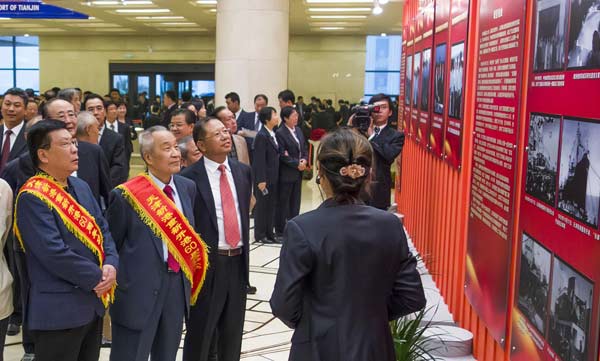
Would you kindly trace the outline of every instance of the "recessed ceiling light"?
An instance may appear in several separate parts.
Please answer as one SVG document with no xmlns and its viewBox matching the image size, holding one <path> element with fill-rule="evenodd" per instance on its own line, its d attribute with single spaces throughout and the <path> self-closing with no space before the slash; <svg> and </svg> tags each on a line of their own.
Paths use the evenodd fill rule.
<svg viewBox="0 0 600 361">
<path fill-rule="evenodd" d="M 217 11 L 217 9 L 210 9 L 209 12 L 214 13 L 218 12 Z"/>
<path fill-rule="evenodd" d="M 365 15 L 311 15 L 310 17 L 314 19 L 365 19 L 368 17 Z"/>
<path fill-rule="evenodd" d="M 110 1 L 106 0 L 104 1 L 93 1 L 87 2 L 87 5 L 90 6 L 99 6 L 114 5 L 118 5 L 122 3 L 119 1 Z"/>
<path fill-rule="evenodd" d="M 321 30 L 340 30 L 344 29 L 344 27 L 320 27 Z"/>
<path fill-rule="evenodd" d="M 159 23 L 160 25 L 171 26 L 194 26 L 198 24 L 191 22 L 162 22 L 164 23 Z"/>
<path fill-rule="evenodd" d="M 306 3 L 313 4 L 318 4 L 337 3 L 373 3 L 373 0 L 306 0 Z"/>
<path fill-rule="evenodd" d="M 10 18 L 4 17 L 0 17 L 0 20 L 10 20 Z"/>
<path fill-rule="evenodd" d="M 140 20 L 171 20 L 186 19 L 182 16 L 136 16 L 135 19 Z"/>
<path fill-rule="evenodd" d="M 118 13 L 167 13 L 171 11 L 168 9 L 116 9 L 118 10 L 114 10 Z"/>
<path fill-rule="evenodd" d="M 202 5 L 213 5 L 217 4 L 217 0 L 197 0 L 196 3 Z"/>
<path fill-rule="evenodd" d="M 388 35 L 385 33 L 381 33 L 380 35 L 381 37 L 385 37 Z"/>
<path fill-rule="evenodd" d="M 390 1 L 388 0 L 380 0 L 377 2 L 381 5 L 384 5 L 388 3 Z"/>
<path fill-rule="evenodd" d="M 123 5 L 152 5 L 153 3 L 152 1 L 146 0 L 129 0 L 127 1 L 122 1 Z"/>
<path fill-rule="evenodd" d="M 31 36 L 27 33 L 23 35 L 25 36 L 23 37 L 27 37 Z"/>
<path fill-rule="evenodd" d="M 362 7 L 360 8 L 309 8 L 308 10 L 311 12 L 369 12 L 373 9 L 366 7 Z"/>
<path fill-rule="evenodd" d="M 378 4 L 373 8 L 372 13 L 375 15 L 380 15 L 383 11 L 383 10 Z"/>
</svg>

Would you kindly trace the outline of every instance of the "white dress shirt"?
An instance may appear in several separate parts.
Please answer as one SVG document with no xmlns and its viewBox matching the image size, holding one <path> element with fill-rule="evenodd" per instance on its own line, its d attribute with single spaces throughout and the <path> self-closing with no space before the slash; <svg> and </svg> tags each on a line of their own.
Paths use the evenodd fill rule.
<svg viewBox="0 0 600 361">
<path fill-rule="evenodd" d="M 388 124 L 385 124 L 381 126 L 377 126 L 379 127 L 379 131 L 378 135 L 379 133 L 380 135 L 383 130 L 387 125 Z M 369 141 L 373 139 L 376 135 L 375 131 L 368 139 Z"/>
<path fill-rule="evenodd" d="M 178 191 L 175 185 L 173 176 L 170 180 L 169 185 L 173 191 L 173 196 L 177 208 L 183 215 L 183 209 L 181 201 L 178 194 Z M 152 181 L 156 184 L 158 188 L 162 191 L 166 185 L 166 184 L 162 182 L 151 173 L 149 171 L 148 173 Z M 162 241 L 163 257 L 165 264 L 168 258 L 168 249 L 165 243 Z"/>
<path fill-rule="evenodd" d="M 10 136 L 10 148 L 11 152 L 16 141 L 16 139 L 18 135 L 23 127 L 25 122 L 23 121 L 11 129 L 8 129 L 5 123 L 4 128 L 4 132 L 2 135 L 2 139 L 0 142 L 2 142 L 2 148 L 4 145 L 4 141 L 6 136 L 6 132 L 10 130 L 12 133 Z"/>
<path fill-rule="evenodd" d="M 99 129 L 98 144 L 100 143 L 102 136 L 106 128 L 106 122 L 105 120 L 105 125 L 103 126 Z"/>
<path fill-rule="evenodd" d="M 254 124 L 256 129 L 253 129 L 258 132 L 262 127 L 262 123 L 260 122 L 258 112 L 255 112 Z"/>
<path fill-rule="evenodd" d="M 287 126 L 287 123 L 285 126 L 289 131 L 294 139 L 299 146 L 300 144 L 299 139 L 298 139 L 296 134 L 295 132 L 295 128 L 293 128 L 293 129 Z"/>
<path fill-rule="evenodd" d="M 272 130 L 267 128 L 266 126 L 265 128 L 268 132 L 271 137 L 277 146 L 278 146 L 278 142 L 277 142 L 275 134 Z"/>
<path fill-rule="evenodd" d="M 219 237 L 218 244 L 218 249 L 231 249 L 230 245 L 226 242 L 225 237 L 223 212 L 221 199 L 220 182 L 221 172 L 218 168 L 220 164 L 204 156 L 204 164 L 208 177 L 214 201 L 217 220 L 218 232 Z M 232 174 L 227 158 L 223 164 L 225 166 L 227 179 L 232 193 L 235 205 L 237 218 L 240 231 L 240 237 L 242 234 L 240 210 L 235 183 Z M 235 249 L 244 245 L 241 238 Z"/>
<path fill-rule="evenodd" d="M 118 133 L 118 120 L 114 120 L 116 121 L 113 123 L 111 123 L 107 120 L 105 123 L 105 127 L 106 127 L 111 130 L 112 130 L 117 133 Z M 110 128 L 112 127 L 110 126 L 114 126 L 114 130 Z"/>
</svg>

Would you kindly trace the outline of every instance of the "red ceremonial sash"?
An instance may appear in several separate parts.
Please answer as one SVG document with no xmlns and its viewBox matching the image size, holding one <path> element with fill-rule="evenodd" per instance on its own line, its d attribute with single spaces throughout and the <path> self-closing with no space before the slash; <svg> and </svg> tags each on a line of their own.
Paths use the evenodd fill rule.
<svg viewBox="0 0 600 361">
<path fill-rule="evenodd" d="M 177 208 L 174 202 L 144 173 L 117 187 L 122 190 L 124 197 L 136 212 L 140 218 L 152 231 L 157 237 L 161 239 L 180 266 L 191 285 L 191 304 L 194 305 L 204 282 L 208 265 L 208 248 L 202 239 L 194 230 L 184 215 Z"/>
<path fill-rule="evenodd" d="M 103 233 L 92 215 L 84 208 L 66 191 L 54 180 L 49 176 L 41 174 L 32 177 L 21 187 L 15 203 L 14 232 L 24 252 L 25 248 L 20 230 L 17 225 L 17 219 L 16 206 L 22 193 L 28 193 L 43 201 L 49 208 L 57 212 L 67 229 L 88 248 L 97 256 L 100 269 L 102 268 L 105 257 L 103 246 Z M 114 295 L 115 285 L 111 290 L 103 295 L 101 299 L 105 307 L 114 301 Z"/>
</svg>

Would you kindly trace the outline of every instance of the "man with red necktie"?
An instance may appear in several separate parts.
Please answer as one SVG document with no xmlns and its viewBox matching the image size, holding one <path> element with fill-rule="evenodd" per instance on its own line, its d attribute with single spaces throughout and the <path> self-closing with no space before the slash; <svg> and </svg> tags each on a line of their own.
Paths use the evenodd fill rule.
<svg viewBox="0 0 600 361">
<path fill-rule="evenodd" d="M 148 173 L 133 178 L 113 190 L 107 212 L 110 230 L 115 240 L 120 257 L 120 273 L 117 280 L 116 299 L 110 310 L 112 321 L 112 338 L 111 361 L 147 361 L 150 355 L 152 360 L 175 361 L 181 339 L 184 318 L 188 315 L 190 306 L 195 304 L 203 284 L 207 267 L 207 249 L 203 241 L 194 229 L 194 205 L 197 194 L 195 184 L 188 179 L 176 175 L 180 168 L 180 154 L 175 137 L 163 126 L 154 126 L 144 131 L 139 137 L 142 158 L 146 164 Z"/>
<path fill-rule="evenodd" d="M 198 147 L 204 155 L 202 159 L 184 170 L 181 175 L 195 181 L 199 195 L 194 209 L 196 217 L 196 229 L 202 236 L 211 251 L 209 257 L 210 266 L 207 273 L 205 285 L 200 293 L 197 304 L 191 308 L 184 345 L 183 361 L 213 360 L 226 361 L 239 361 L 240 357 L 246 300 L 246 288 L 249 276 L 249 206 L 251 191 L 251 172 L 250 167 L 228 157 L 231 147 L 231 137 L 228 130 L 217 118 L 212 117 L 207 120 L 198 122 L 194 127 L 193 136 Z"/>
</svg>

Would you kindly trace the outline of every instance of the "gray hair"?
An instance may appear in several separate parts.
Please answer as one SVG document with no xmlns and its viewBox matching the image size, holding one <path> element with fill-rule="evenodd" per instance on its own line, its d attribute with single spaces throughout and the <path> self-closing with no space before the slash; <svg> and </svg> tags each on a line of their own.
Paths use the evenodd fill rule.
<svg viewBox="0 0 600 361">
<path fill-rule="evenodd" d="M 191 141 L 193 142 L 193 137 L 191 136 L 187 136 L 182 138 L 178 141 L 178 147 L 180 151 L 182 160 L 183 159 L 187 159 L 188 151 L 189 153 L 190 149 L 188 149 L 187 144 L 190 140 Z"/>
<path fill-rule="evenodd" d="M 57 98 L 65 100 L 69 102 L 71 102 L 73 99 L 75 95 L 79 95 L 79 91 L 77 89 L 73 88 L 64 88 L 59 91 L 57 95 Z"/>
<path fill-rule="evenodd" d="M 153 133 L 161 131 L 169 131 L 163 126 L 157 125 L 149 128 L 145 130 L 140 134 L 139 138 L 140 150 L 140 154 L 145 163 L 144 155 L 152 150 L 154 143 Z"/>
<path fill-rule="evenodd" d="M 84 136 L 88 136 L 87 128 L 91 125 L 99 123 L 98 121 L 91 112 L 86 111 L 82 111 L 78 114 L 77 118 L 76 137 Z"/>
</svg>

